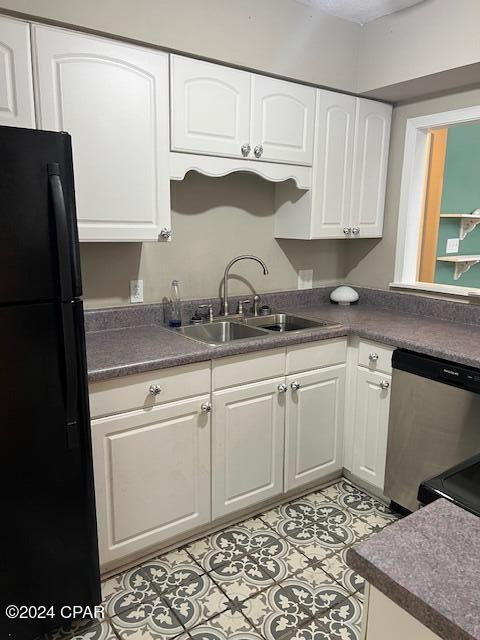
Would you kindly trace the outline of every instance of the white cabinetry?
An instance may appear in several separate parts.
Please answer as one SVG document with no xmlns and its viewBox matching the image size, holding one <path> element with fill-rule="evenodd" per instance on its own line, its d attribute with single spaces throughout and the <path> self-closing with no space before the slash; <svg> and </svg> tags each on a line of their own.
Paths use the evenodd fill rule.
<svg viewBox="0 0 480 640">
<path fill-rule="evenodd" d="M 254 383 L 219 391 L 213 392 L 212 471 L 212 509 L 214 518 L 254 505 L 283 492 L 284 413 L 284 394 L 277 388 L 285 382 L 283 377 Z"/>
<path fill-rule="evenodd" d="M 265 76 L 252 75 L 252 123 L 251 138 L 252 150 L 254 157 L 267 161 L 311 165 L 313 161 L 313 149 L 315 106 L 315 90 L 310 87 L 280 80 Z"/>
<path fill-rule="evenodd" d="M 315 89 L 306 86 L 257 75 L 223 66 L 178 56 L 171 56 L 171 119 L 172 123 L 171 142 L 172 151 L 249 159 L 259 161 L 305 165 L 312 165 L 315 103 Z M 215 167 L 211 164 L 212 173 Z"/>
<path fill-rule="evenodd" d="M 381 103 L 317 89 L 317 97 L 312 189 L 301 194 L 288 182 L 278 185 L 276 191 L 276 206 L 275 237 L 300 239 L 380 237 L 382 234 L 392 106 Z"/>
<path fill-rule="evenodd" d="M 333 472 L 342 470 L 343 464 L 343 426 L 345 387 L 345 364 L 292 375 L 287 378 L 286 431 L 285 456 L 285 490 L 290 490 L 319 479 Z"/>
<path fill-rule="evenodd" d="M 219 65 L 183 57 L 171 55 L 171 148 L 176 151 L 237 157 L 242 154 L 242 146 L 250 143 L 250 75 L 242 71 Z"/>
<path fill-rule="evenodd" d="M 391 362 L 392 348 L 365 341 L 360 341 L 358 348 L 358 364 L 353 364 L 356 368 L 355 377 L 355 394 L 353 400 L 354 405 L 350 415 L 352 422 L 351 430 L 352 438 L 351 471 L 358 478 L 383 492 L 384 484 L 388 430 L 389 410 L 391 390 Z"/>
<path fill-rule="evenodd" d="M 392 107 L 386 104 L 366 99 L 357 99 L 355 134 L 355 143 L 351 211 L 351 222 L 352 234 L 361 237 L 381 237 L 383 229 L 383 223 L 391 121 Z"/>
<path fill-rule="evenodd" d="M 169 105 L 168 54 L 96 37 L 48 27 L 33 26 L 39 128 L 66 131 L 72 135 L 79 234 L 82 241 L 136 241 L 157 240 L 163 228 L 170 229 L 169 148 Z"/>
<path fill-rule="evenodd" d="M 151 404 L 148 383 L 144 389 L 144 408 L 99 418 L 92 421 L 92 438 L 100 559 L 104 568 L 117 564 L 120 559 L 136 555 L 211 520 L 210 496 L 210 413 L 202 410 L 202 405 L 210 401 L 208 365 L 203 368 L 177 368 L 176 374 L 177 396 L 186 395 L 207 380 L 203 395 L 160 404 Z M 90 394 L 99 398 L 100 405 L 93 400 L 93 406 L 102 407 L 114 406 L 122 390 L 122 381 L 94 384 Z M 124 393 L 137 405 L 135 398 L 139 382 L 144 382 L 144 376 L 129 376 Z"/>
<path fill-rule="evenodd" d="M 0 125 L 35 128 L 33 85 L 31 67 L 30 36 L 29 24 L 0 16 Z"/>
</svg>

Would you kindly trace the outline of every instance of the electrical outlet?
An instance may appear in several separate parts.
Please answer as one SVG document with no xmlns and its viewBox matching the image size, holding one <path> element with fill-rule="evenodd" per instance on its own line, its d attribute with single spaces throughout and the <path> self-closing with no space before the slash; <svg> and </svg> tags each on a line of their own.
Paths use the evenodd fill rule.
<svg viewBox="0 0 480 640">
<path fill-rule="evenodd" d="M 298 270 L 298 289 L 311 289 L 313 280 L 313 269 L 307 269 L 303 270 Z"/>
<path fill-rule="evenodd" d="M 143 284 L 143 280 L 130 280 L 130 299 L 131 303 L 141 303 L 144 301 Z"/>
<path fill-rule="evenodd" d="M 458 253 L 459 249 L 459 238 L 451 238 L 447 240 L 446 247 L 446 252 L 447 254 Z"/>
</svg>

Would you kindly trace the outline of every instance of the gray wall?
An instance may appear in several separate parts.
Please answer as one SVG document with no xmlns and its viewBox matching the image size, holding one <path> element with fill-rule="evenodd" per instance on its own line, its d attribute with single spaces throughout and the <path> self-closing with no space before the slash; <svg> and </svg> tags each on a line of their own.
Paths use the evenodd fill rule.
<svg viewBox="0 0 480 640">
<path fill-rule="evenodd" d="M 358 40 L 361 29 L 358 25 L 330 16 L 294 0 L 0 0 L 0 9 L 17 12 L 35 18 L 110 34 L 142 42 L 301 80 L 351 91 L 356 89 L 356 62 L 358 51 Z"/>
<path fill-rule="evenodd" d="M 222 178 L 209 178 L 190 172 L 183 182 L 172 182 L 172 216 L 173 240 L 169 243 L 149 243 L 85 244 L 81 246 L 81 254 L 86 307 L 93 308 L 129 304 L 129 280 L 139 278 L 144 280 L 145 302 L 156 302 L 169 295 L 171 279 L 181 279 L 182 295 L 186 298 L 218 296 L 221 279 L 227 262 L 234 256 L 245 253 L 253 253 L 265 260 L 271 272 L 265 277 L 257 263 L 245 262 L 235 266 L 231 272 L 240 278 L 231 277 L 229 291 L 233 294 L 250 294 L 252 287 L 262 292 L 297 288 L 297 270 L 304 268 L 314 269 L 314 285 L 329 284 L 343 279 L 344 241 L 303 241 L 274 239 L 274 185 L 252 175 L 236 174 Z"/>
<path fill-rule="evenodd" d="M 381 240 L 361 240 L 350 242 L 348 249 L 344 256 L 345 279 L 355 285 L 385 288 L 393 281 L 398 215 L 404 148 L 406 122 L 409 118 L 476 105 L 480 104 L 480 89 L 468 91 L 400 106 L 394 109 L 393 116 L 386 200 L 384 235 Z"/>
<path fill-rule="evenodd" d="M 404 11 L 389 15 L 369 23 L 362 28 L 359 52 L 357 90 L 362 93 L 455 68 L 480 62 L 480 39 L 479 35 L 480 15 L 480 0 L 425 0 Z M 417 96 L 422 94 L 419 86 Z M 477 83 L 480 77 L 477 69 Z"/>
</svg>

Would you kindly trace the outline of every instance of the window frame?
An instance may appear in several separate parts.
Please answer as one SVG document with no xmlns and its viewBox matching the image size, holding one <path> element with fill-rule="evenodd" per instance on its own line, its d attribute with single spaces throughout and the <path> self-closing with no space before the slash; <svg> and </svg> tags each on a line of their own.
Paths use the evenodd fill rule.
<svg viewBox="0 0 480 640">
<path fill-rule="evenodd" d="M 480 105 L 471 107 L 432 114 L 408 119 L 406 125 L 404 152 L 400 196 L 395 259 L 394 281 L 389 286 L 393 288 L 414 289 L 421 291 L 433 292 L 464 297 L 480 295 L 480 288 L 474 288 L 421 282 L 417 280 L 417 272 L 421 239 L 425 198 L 426 174 L 428 163 L 429 130 L 436 128 L 443 128 L 458 124 L 480 121 Z"/>
</svg>

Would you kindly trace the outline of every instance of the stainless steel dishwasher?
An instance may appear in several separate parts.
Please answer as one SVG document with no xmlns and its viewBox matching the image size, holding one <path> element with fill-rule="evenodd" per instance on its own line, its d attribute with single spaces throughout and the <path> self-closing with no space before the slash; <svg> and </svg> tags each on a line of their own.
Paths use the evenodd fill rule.
<svg viewBox="0 0 480 640">
<path fill-rule="evenodd" d="M 393 353 L 392 364 L 393 368 L 385 483 L 385 495 L 398 505 L 411 511 L 418 509 L 417 495 L 420 483 L 480 452 L 480 370 L 399 349 Z"/>
</svg>

